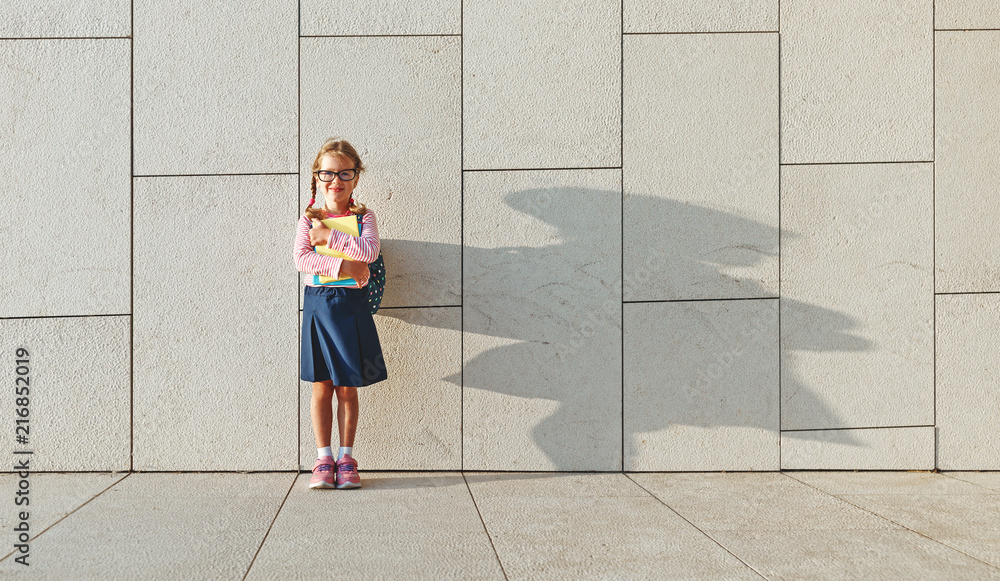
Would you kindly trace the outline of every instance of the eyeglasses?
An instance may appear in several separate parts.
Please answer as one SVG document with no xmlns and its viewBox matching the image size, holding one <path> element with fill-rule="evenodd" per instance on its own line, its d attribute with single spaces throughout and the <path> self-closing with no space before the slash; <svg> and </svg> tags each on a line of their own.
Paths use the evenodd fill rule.
<svg viewBox="0 0 1000 581">
<path fill-rule="evenodd" d="M 318 177 L 320 181 L 327 182 L 331 182 L 335 180 L 334 176 L 339 176 L 342 181 L 347 182 L 351 181 L 357 176 L 357 169 L 349 169 L 336 172 L 325 170 L 314 172 Z"/>
</svg>

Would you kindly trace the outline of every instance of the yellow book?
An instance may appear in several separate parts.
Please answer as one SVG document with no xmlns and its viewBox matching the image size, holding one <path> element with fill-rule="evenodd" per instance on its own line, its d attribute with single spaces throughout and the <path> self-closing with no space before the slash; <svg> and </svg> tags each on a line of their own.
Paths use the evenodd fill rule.
<svg viewBox="0 0 1000 581">
<path fill-rule="evenodd" d="M 351 215 L 324 219 L 322 223 L 333 230 L 343 232 L 355 237 L 360 237 L 359 227 L 359 223 L 356 215 L 352 213 Z M 334 286 L 354 286 L 358 283 L 352 278 L 345 276 L 336 279 L 321 275 L 314 275 L 314 284 L 318 284 Z M 339 251 L 334 250 L 325 245 L 313 247 L 317 253 L 338 258 L 351 259 L 347 255 Z"/>
</svg>

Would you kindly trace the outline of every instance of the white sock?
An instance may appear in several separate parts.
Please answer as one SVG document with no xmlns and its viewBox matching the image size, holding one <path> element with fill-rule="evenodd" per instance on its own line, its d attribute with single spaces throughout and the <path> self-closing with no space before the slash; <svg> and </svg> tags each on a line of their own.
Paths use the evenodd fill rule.
<svg viewBox="0 0 1000 581">
<path fill-rule="evenodd" d="M 328 447 L 318 448 L 318 457 L 328 456 L 332 457 L 333 455 L 331 446 L 326 446 Z"/>
<path fill-rule="evenodd" d="M 338 460 L 343 458 L 346 455 L 348 455 L 352 453 L 352 447 L 340 447 L 339 449 L 339 453 Z"/>
</svg>

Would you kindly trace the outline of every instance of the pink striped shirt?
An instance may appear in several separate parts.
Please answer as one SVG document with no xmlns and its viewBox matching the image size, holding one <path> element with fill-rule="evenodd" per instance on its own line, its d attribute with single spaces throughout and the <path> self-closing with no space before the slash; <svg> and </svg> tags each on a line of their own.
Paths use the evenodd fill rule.
<svg viewBox="0 0 1000 581">
<path fill-rule="evenodd" d="M 309 236 L 311 220 L 305 216 L 301 216 L 295 240 L 294 255 L 295 264 L 298 271 L 308 274 L 304 281 L 306 286 L 323 286 L 314 284 L 312 275 L 318 274 L 334 278 L 339 277 L 339 271 L 344 259 L 318 254 L 310 243 Z M 362 216 L 359 238 L 336 230 L 331 230 L 327 247 L 342 252 L 352 259 L 370 263 L 377 259 L 380 249 L 380 243 L 375 214 L 370 208 Z"/>
</svg>

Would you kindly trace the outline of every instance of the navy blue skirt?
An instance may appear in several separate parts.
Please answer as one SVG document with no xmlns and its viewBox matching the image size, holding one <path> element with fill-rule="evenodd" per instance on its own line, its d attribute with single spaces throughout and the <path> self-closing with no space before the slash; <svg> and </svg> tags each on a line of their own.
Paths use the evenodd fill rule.
<svg viewBox="0 0 1000 581">
<path fill-rule="evenodd" d="M 300 378 L 304 381 L 316 382 L 330 380 L 337 386 L 365 386 L 387 379 L 387 372 L 377 331 L 365 297 L 366 289 L 325 286 L 318 287 L 306 286 L 304 291 Z"/>
</svg>

